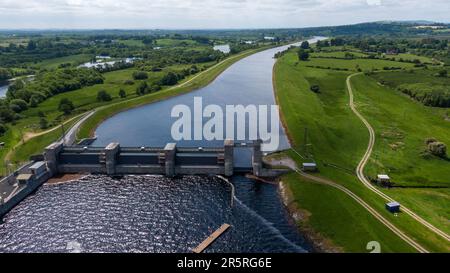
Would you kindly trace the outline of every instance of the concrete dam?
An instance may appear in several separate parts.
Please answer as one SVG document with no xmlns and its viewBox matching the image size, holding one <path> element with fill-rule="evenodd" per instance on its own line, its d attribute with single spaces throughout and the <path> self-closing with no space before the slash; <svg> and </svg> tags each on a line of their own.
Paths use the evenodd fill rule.
<svg viewBox="0 0 450 273">
<path fill-rule="evenodd" d="M 121 147 L 119 143 L 111 143 L 105 147 L 95 147 L 78 145 L 74 146 L 65 146 L 61 143 L 54 143 L 45 148 L 44 158 L 49 171 L 53 175 L 59 173 L 88 173 L 114 175 L 139 174 L 157 174 L 172 177 L 176 175 L 218 175 L 231 176 L 236 172 L 251 172 L 256 176 L 278 176 L 278 171 L 268 168 L 264 163 L 261 148 L 262 140 L 257 140 L 250 142 L 236 143 L 232 140 L 225 140 L 223 147 L 177 147 L 177 143 L 168 143 L 163 147 Z M 234 160 L 234 148 L 247 148 L 252 149 L 251 168 L 235 167 Z"/>
<path fill-rule="evenodd" d="M 85 146 L 82 142 L 77 145 L 66 146 L 61 142 L 56 142 L 46 147 L 43 155 L 35 157 L 34 161 L 25 165 L 0 181 L 0 218 L 26 197 L 51 178 L 59 174 L 71 174 L 78 173 L 103 174 L 114 176 L 137 174 L 151 174 L 172 177 L 179 175 L 216 175 L 231 176 L 236 173 L 251 173 L 256 176 L 263 177 L 275 177 L 287 171 L 282 169 L 273 169 L 264 163 L 261 148 L 262 140 L 236 143 L 232 140 L 225 140 L 222 147 L 177 147 L 177 143 L 168 143 L 163 147 L 121 147 L 119 143 L 111 143 L 105 147 L 97 147 Z M 251 167 L 236 167 L 234 163 L 234 150 L 243 147 L 250 149 L 252 153 L 251 162 Z"/>
</svg>

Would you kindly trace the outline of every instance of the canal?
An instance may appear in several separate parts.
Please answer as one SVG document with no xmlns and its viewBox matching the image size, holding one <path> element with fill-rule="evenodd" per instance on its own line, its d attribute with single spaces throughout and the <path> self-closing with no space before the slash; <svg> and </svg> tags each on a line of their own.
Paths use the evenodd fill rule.
<svg viewBox="0 0 450 273">
<path fill-rule="evenodd" d="M 171 179 L 160 176 L 127 176 L 115 179 L 105 176 L 90 175 L 72 182 L 53 185 L 44 185 L 5 216 L 0 226 L 0 252 L 188 252 L 224 223 L 231 224 L 232 228 L 208 248 L 205 252 L 300 252 L 311 251 L 312 247 L 299 232 L 283 205 L 279 195 L 277 185 L 257 181 L 238 175 L 230 178 L 236 189 L 235 207 L 230 207 L 230 187 L 218 178 L 210 176 L 184 176 Z M 171 108 L 178 104 L 192 105 L 194 97 L 203 97 L 203 104 L 216 104 L 223 107 L 228 104 L 244 104 L 268 105 L 275 104 L 272 83 L 273 54 L 287 47 L 281 47 L 260 52 L 235 63 L 206 87 L 190 93 L 120 113 L 102 123 L 96 131 L 97 139 L 94 145 L 105 145 L 115 140 L 126 146 L 160 146 L 172 141 L 170 128 L 173 121 L 170 117 Z M 180 146 L 207 146 L 222 145 L 223 141 L 181 141 Z M 280 150 L 289 146 L 284 130 L 280 128 Z"/>
<path fill-rule="evenodd" d="M 277 52 L 287 49 L 288 46 L 282 46 L 257 53 L 243 59 L 232 65 L 217 77 L 214 81 L 204 88 L 165 100 L 139 107 L 119 113 L 103 122 L 96 130 L 95 134 L 98 139 L 91 145 L 96 146 L 104 146 L 112 142 L 118 142 L 124 146 L 163 146 L 168 142 L 173 142 L 171 131 L 172 124 L 178 119 L 170 116 L 174 105 L 186 105 L 193 110 L 194 97 L 201 97 L 204 107 L 211 104 L 220 106 L 224 113 L 226 105 L 246 105 L 267 106 L 274 105 L 275 101 L 272 80 L 272 72 L 275 61 L 273 57 Z M 223 140 L 206 141 L 202 140 L 182 140 L 177 142 L 179 146 L 223 146 Z M 279 150 L 290 147 L 287 138 L 281 125 L 279 131 Z M 247 119 L 247 126 L 256 121 Z M 247 129 L 245 140 L 250 140 Z M 313 42 L 321 38 L 315 38 L 308 41 Z M 203 119 L 203 126 L 208 120 Z M 225 127 L 223 134 L 226 135 L 227 131 Z"/>
</svg>

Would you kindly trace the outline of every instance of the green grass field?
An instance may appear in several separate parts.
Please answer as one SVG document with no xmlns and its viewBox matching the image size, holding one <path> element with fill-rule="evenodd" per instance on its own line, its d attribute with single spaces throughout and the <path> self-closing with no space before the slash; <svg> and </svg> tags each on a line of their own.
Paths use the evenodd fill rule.
<svg viewBox="0 0 450 273">
<path fill-rule="evenodd" d="M 11 44 L 16 44 L 14 45 L 19 46 L 21 45 L 26 46 L 29 40 L 28 38 L 13 38 L 7 37 L 9 38 L 1 38 L 0 41 L 0 46 L 3 47 L 7 47 Z"/>
<path fill-rule="evenodd" d="M 385 201 L 370 191 L 357 180 L 354 171 L 368 144 L 368 131 L 349 108 L 345 80 L 352 72 L 310 68 L 310 63 L 316 61 L 299 62 L 296 54 L 292 52 L 279 59 L 275 67 L 275 87 L 284 122 L 288 127 L 288 132 L 293 146 L 304 155 L 304 128 L 308 127 L 308 153 L 312 154 L 320 169 L 320 175 L 342 184 L 362 198 L 389 220 L 419 242 L 430 251 L 450 251 L 448 243 L 405 214 L 393 215 L 387 212 L 384 207 Z M 347 249 L 355 249 L 353 240 L 357 239 L 344 232 L 352 233 L 347 227 L 357 224 L 352 222 L 347 226 L 337 226 L 332 218 L 320 216 L 329 213 L 324 207 L 312 206 L 307 210 L 321 218 L 321 222 L 310 222 L 313 228 L 322 231 L 325 236 Z M 418 213 L 427 220 L 448 232 L 448 224 L 444 223 L 449 217 L 446 207 L 441 205 L 447 203 L 448 193 L 439 189 L 439 194 L 444 197 L 430 204 L 426 202 L 427 197 L 413 198 L 403 204 L 414 210 L 420 206 L 424 207 Z M 374 86 L 383 88 L 374 81 L 367 83 L 362 78 L 360 83 L 355 82 L 356 102 L 359 108 L 370 104 L 368 110 L 385 101 L 373 97 L 379 90 Z M 331 59 L 321 59 L 323 65 L 332 67 L 353 66 L 357 64 L 361 67 L 382 69 L 387 61 L 361 59 L 348 61 Z M 431 122 L 443 123 L 442 119 L 438 122 L 439 115 L 430 117 L 432 111 L 397 93 L 394 98 L 401 97 L 400 106 L 423 111 Z M 351 199 L 329 196 L 324 201 L 337 208 L 342 214 L 348 211 L 344 208 L 355 201 Z M 389 238 L 391 232 L 383 226 L 384 234 L 379 233 L 374 225 L 362 225 L 361 229 L 367 234 L 376 233 L 385 238 Z M 402 196 L 399 201 L 403 203 L 413 191 L 400 189 L 388 191 L 395 198 Z M 320 187 L 304 187 L 304 194 L 321 196 L 316 192 Z M 369 121 L 376 123 L 376 115 L 372 117 L 371 113 L 365 112 L 363 107 L 362 111 Z M 320 85 L 320 93 L 314 93 L 309 89 L 312 84 Z M 361 88 L 370 95 L 367 101 L 363 100 L 360 93 Z M 400 66 L 409 64 L 389 61 L 389 66 Z M 398 246 L 396 242 L 386 239 L 392 249 Z M 435 216 L 431 214 L 434 208 L 440 208 L 439 215 Z M 297 177 L 293 183 L 306 183 Z M 297 161 L 302 162 L 294 153 L 289 153 Z M 440 124 L 434 124 L 429 128 L 441 128 Z M 393 101 L 393 105 L 385 106 L 400 109 Z M 378 142 L 374 153 L 380 153 Z M 436 176 L 443 175 L 446 171 L 442 169 Z M 389 98 L 385 93 L 378 96 Z M 394 119 L 397 123 L 406 120 Z M 334 190 L 327 193 L 333 196 Z M 382 88 L 387 92 L 396 92 Z M 435 134 L 441 136 L 441 130 Z M 415 206 L 409 205 L 417 201 Z M 433 188 L 426 190 L 434 192 Z"/>
<path fill-rule="evenodd" d="M 333 58 L 345 58 L 346 56 L 346 54 L 351 54 L 355 57 L 367 57 L 368 55 L 361 52 L 353 51 L 346 52 L 342 51 L 337 51 L 333 52 L 317 52 L 311 53 L 311 57 Z"/>
<path fill-rule="evenodd" d="M 412 68 L 414 64 L 408 63 L 391 61 L 387 60 L 375 59 L 348 59 L 350 60 L 334 59 L 330 60 L 329 58 L 312 58 L 308 61 L 304 63 L 310 66 L 317 66 L 343 69 L 347 69 L 353 71 L 357 71 L 358 66 L 362 71 L 369 71 L 373 69 L 377 69 L 381 70 L 385 67 L 408 68 Z"/>
<path fill-rule="evenodd" d="M 412 54 L 406 53 L 399 53 L 401 54 L 393 55 L 388 55 L 384 57 L 389 58 L 393 58 L 397 60 L 401 59 L 411 61 L 418 60 L 422 63 L 425 63 L 430 64 L 434 63 L 432 59 L 424 56 L 420 56 Z"/>
<path fill-rule="evenodd" d="M 389 231 L 373 217 L 369 214 L 356 202 L 352 202 L 346 194 L 334 188 L 328 186 L 312 183 L 304 180 L 295 173 L 287 174 L 281 179 L 287 183 L 295 197 L 295 201 L 299 204 L 302 209 L 310 213 L 309 217 L 298 223 L 301 229 L 307 229 L 312 225 L 315 232 L 325 236 L 330 240 L 333 245 L 341 246 L 343 251 L 348 252 L 370 252 L 366 248 L 368 242 L 373 241 L 379 242 L 383 253 L 394 253 L 413 252 L 410 246 L 394 234 Z M 333 202 L 325 201 L 326 200 L 333 200 Z"/>
<path fill-rule="evenodd" d="M 437 77 L 434 75 L 438 72 L 436 70 L 428 69 L 427 70 L 421 69 L 422 70 L 399 71 L 395 71 L 387 73 L 375 73 L 371 76 L 378 81 L 389 87 L 395 88 L 402 84 L 428 83 L 434 85 L 450 85 L 450 77 L 445 78 L 443 77 Z"/>
<path fill-rule="evenodd" d="M 93 56 L 92 56 L 88 54 L 76 54 L 78 55 L 73 55 L 62 57 L 49 59 L 39 62 L 33 64 L 31 65 L 36 66 L 40 68 L 49 69 L 54 69 L 58 67 L 59 65 L 64 64 L 70 63 L 74 66 L 78 65 L 82 63 L 87 62 L 91 60 Z"/>
<path fill-rule="evenodd" d="M 441 109 L 426 107 L 404 95 L 391 89 L 381 86 L 371 78 L 362 75 L 353 78 L 353 85 L 357 93 L 356 98 L 362 113 L 374 127 L 377 139 L 372 158 L 366 169 L 366 174 L 373 177 L 378 173 L 388 173 L 396 185 L 413 188 L 413 190 L 404 191 L 403 189 L 385 190 L 386 193 L 394 192 L 394 196 L 407 203 L 409 207 L 446 232 L 450 232 L 450 212 L 447 207 L 450 202 L 450 159 L 443 159 L 433 156 L 424 157 L 422 153 L 426 150 L 425 139 L 432 137 L 450 145 L 450 122 L 444 120 Z M 445 187 L 437 190 L 433 187 Z"/>
<path fill-rule="evenodd" d="M 42 152 L 42 147 L 46 147 L 58 139 L 62 137 L 63 133 L 61 126 L 58 126 L 56 129 L 46 134 L 41 135 L 33 138 L 26 142 L 16 148 L 12 154 L 11 158 L 11 162 L 23 162 L 28 160 L 31 155 L 35 155 Z M 74 119 L 65 124 L 63 128 L 67 129 L 71 127 L 76 123 L 78 119 Z"/>
<path fill-rule="evenodd" d="M 162 39 L 157 39 L 156 42 L 156 46 L 162 47 L 166 47 L 185 46 L 192 46 L 199 45 L 196 41 L 189 39 L 175 39 L 166 38 Z"/>
<path fill-rule="evenodd" d="M 141 47 L 145 47 L 145 45 L 142 40 L 139 40 L 129 39 L 127 40 L 119 40 L 118 42 L 127 46 Z"/>
</svg>

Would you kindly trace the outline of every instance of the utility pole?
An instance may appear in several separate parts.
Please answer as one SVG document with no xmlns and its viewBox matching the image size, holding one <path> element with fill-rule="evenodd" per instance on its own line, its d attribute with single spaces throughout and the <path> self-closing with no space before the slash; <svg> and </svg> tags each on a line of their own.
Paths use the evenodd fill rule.
<svg viewBox="0 0 450 273">
<path fill-rule="evenodd" d="M 20 136 L 22 144 L 24 144 L 25 143 L 23 131 L 21 129 L 20 132 Z"/>
<path fill-rule="evenodd" d="M 65 132 L 64 125 L 64 124 L 65 123 L 61 122 L 62 136 L 62 141 L 64 145 Z"/>
<path fill-rule="evenodd" d="M 304 132 L 304 151 L 306 158 L 309 158 L 309 155 L 307 149 L 308 144 L 307 141 L 307 127 L 305 127 Z"/>
</svg>

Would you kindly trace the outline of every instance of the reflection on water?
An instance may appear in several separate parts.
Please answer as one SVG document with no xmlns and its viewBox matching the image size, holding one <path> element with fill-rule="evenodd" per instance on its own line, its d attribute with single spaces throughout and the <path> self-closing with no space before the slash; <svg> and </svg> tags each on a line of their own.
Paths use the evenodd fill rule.
<svg viewBox="0 0 450 273">
<path fill-rule="evenodd" d="M 221 52 L 226 54 L 229 53 L 230 53 L 231 49 L 230 50 L 230 46 L 229 44 L 225 44 L 223 45 L 216 45 L 212 48 L 215 50 L 221 51 Z"/>
<path fill-rule="evenodd" d="M 6 97 L 6 94 L 8 90 L 9 85 L 8 84 L 4 85 L 3 86 L 1 82 L 0 84 L 0 98 Z"/>
<path fill-rule="evenodd" d="M 279 200 L 276 186 L 253 181 L 241 176 L 234 177 L 233 182 L 236 186 L 237 200 L 234 207 L 230 208 L 230 188 L 226 183 L 214 177 L 187 176 L 171 179 L 160 176 L 128 176 L 117 180 L 104 176 L 89 176 L 78 181 L 55 185 L 45 185 L 5 216 L 4 223 L 0 225 L 0 252 L 189 252 L 223 223 L 230 223 L 233 227 L 222 236 L 205 252 L 303 252 L 308 247 L 292 225 Z"/>
</svg>

